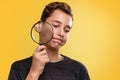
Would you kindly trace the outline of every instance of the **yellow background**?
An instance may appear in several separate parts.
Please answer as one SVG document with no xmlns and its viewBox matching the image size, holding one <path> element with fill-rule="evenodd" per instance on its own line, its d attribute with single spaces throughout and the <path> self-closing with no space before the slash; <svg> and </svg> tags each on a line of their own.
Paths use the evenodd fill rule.
<svg viewBox="0 0 120 80">
<path fill-rule="evenodd" d="M 91 80 L 120 80 L 120 14 L 120 1 L 118 0 L 58 0 L 60 1 L 64 1 L 71 5 L 74 15 L 74 22 L 73 27 L 71 31 L 69 40 L 67 44 L 62 48 L 61 53 L 79 61 L 85 64 L 89 72 L 89 74 L 91 78 Z M 33 24 L 38 20 L 39 20 L 41 13 L 45 5 L 52 1 L 56 1 L 54 0 L 1 0 L 0 3 L 0 80 L 7 80 L 11 64 L 15 61 L 18 60 L 28 57 L 32 55 L 32 53 L 37 46 L 31 39 L 30 36 L 30 29 Z"/>
</svg>

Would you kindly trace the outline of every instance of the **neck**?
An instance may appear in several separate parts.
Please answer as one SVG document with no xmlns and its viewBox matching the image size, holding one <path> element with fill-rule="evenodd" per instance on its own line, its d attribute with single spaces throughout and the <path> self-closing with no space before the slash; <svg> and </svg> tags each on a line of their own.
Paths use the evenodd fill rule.
<svg viewBox="0 0 120 80">
<path fill-rule="evenodd" d="M 57 62 L 62 60 L 64 58 L 60 55 L 59 50 L 52 50 L 47 48 L 47 54 L 50 60 L 50 62 Z"/>
</svg>

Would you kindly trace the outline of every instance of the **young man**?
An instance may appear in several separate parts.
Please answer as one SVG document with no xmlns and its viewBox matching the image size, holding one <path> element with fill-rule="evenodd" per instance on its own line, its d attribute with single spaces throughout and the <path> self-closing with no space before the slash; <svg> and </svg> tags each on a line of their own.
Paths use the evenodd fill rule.
<svg viewBox="0 0 120 80">
<path fill-rule="evenodd" d="M 87 70 L 83 64 L 66 56 L 60 54 L 59 49 L 60 51 L 60 47 L 62 47 L 67 41 L 69 36 L 69 32 L 72 26 L 73 21 L 73 17 L 71 9 L 69 5 L 63 2 L 53 2 L 49 4 L 48 4 L 45 8 L 43 12 L 41 17 L 41 21 L 45 21 L 51 24 L 53 27 L 54 34 L 52 40 L 46 44 L 41 46 L 38 46 L 33 53 L 33 56 L 25 59 L 23 60 L 18 61 L 13 64 L 10 71 L 9 80 L 90 80 Z"/>
</svg>

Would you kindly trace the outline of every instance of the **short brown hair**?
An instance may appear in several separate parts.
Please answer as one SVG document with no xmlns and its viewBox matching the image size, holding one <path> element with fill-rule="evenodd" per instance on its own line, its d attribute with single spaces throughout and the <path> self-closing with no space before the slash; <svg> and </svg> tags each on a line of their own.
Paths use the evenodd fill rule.
<svg viewBox="0 0 120 80">
<path fill-rule="evenodd" d="M 44 21 L 49 17 L 50 17 L 51 14 L 57 9 L 61 10 L 72 17 L 73 20 L 73 16 L 71 8 L 67 3 L 61 2 L 51 2 L 53 3 L 49 3 L 48 6 L 47 4 L 42 13 L 41 20 Z"/>
</svg>

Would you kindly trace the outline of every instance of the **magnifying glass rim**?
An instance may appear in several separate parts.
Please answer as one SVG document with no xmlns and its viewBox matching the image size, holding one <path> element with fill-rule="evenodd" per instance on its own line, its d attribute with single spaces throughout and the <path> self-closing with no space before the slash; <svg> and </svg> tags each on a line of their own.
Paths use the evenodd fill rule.
<svg viewBox="0 0 120 80">
<path fill-rule="evenodd" d="M 34 42 L 40 45 L 43 45 L 49 42 L 53 37 L 54 32 L 53 31 L 53 27 L 49 22 L 43 21 L 39 21 L 37 22 L 33 25 L 31 29 L 30 34 L 31 37 Z M 39 43 L 34 39 L 32 35 L 33 35 L 32 32 L 34 27 L 37 23 L 41 23 L 41 22 L 49 24 L 52 30 L 52 36 L 51 37 L 47 42 L 43 43 Z"/>
</svg>

